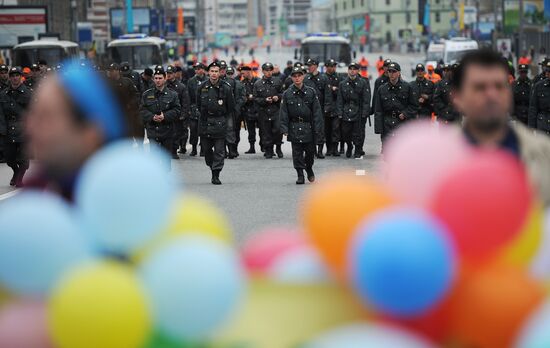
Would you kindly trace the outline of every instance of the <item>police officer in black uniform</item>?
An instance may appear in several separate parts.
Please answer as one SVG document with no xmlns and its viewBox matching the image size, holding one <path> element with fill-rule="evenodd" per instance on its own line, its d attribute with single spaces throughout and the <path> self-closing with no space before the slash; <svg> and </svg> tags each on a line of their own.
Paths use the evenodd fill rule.
<svg viewBox="0 0 550 348">
<path fill-rule="evenodd" d="M 233 117 L 234 123 L 233 129 L 234 135 L 233 140 L 234 142 L 232 151 L 229 151 L 233 154 L 232 158 L 235 158 L 239 156 L 238 147 L 240 140 L 240 133 L 243 122 L 245 122 L 244 116 L 242 114 L 242 109 L 246 99 L 244 87 L 239 79 L 235 78 L 235 71 L 233 67 L 227 65 L 225 77 L 224 75 L 223 80 L 228 82 L 232 85 L 232 89 L 234 93 L 234 97 L 236 105 L 236 109 Z"/>
<path fill-rule="evenodd" d="M 375 132 L 382 135 L 382 144 L 386 140 L 388 136 L 392 136 L 397 127 L 407 121 L 416 118 L 418 111 L 418 96 L 414 88 L 408 83 L 402 80 L 400 75 L 401 69 L 399 64 L 395 62 L 391 62 L 388 66 L 387 70 L 389 79 L 388 83 L 381 86 L 377 96 L 375 116 Z"/>
<path fill-rule="evenodd" d="M 199 120 L 199 134 L 201 138 L 201 146 L 204 150 L 206 163 L 210 168 L 212 172 L 212 184 L 217 185 L 222 185 L 219 176 L 224 164 L 226 136 L 233 131 L 230 124 L 235 107 L 235 103 L 231 87 L 226 83 L 220 80 L 220 63 L 214 62 L 208 66 L 209 79 L 201 84 L 197 91 L 197 107 L 200 113 Z"/>
<path fill-rule="evenodd" d="M 342 140 L 347 144 L 346 157 L 351 158 L 353 150 L 355 144 L 355 152 L 354 157 L 359 159 L 362 155 L 362 151 L 361 134 L 364 130 L 365 124 L 363 120 L 370 116 L 370 88 L 368 80 L 361 78 L 359 74 L 360 65 L 357 63 L 351 63 L 348 67 L 348 77 L 339 83 L 336 109 L 337 117 L 341 119 Z"/>
<path fill-rule="evenodd" d="M 318 71 L 318 67 L 319 63 L 317 60 L 311 58 L 307 60 L 306 64 L 308 71 L 305 77 L 304 82 L 307 86 L 314 88 L 317 93 L 321 107 L 323 115 L 325 114 L 325 99 L 326 89 L 328 84 L 328 80 L 326 76 Z M 324 130 L 322 135 L 322 137 L 316 139 L 318 147 L 316 154 L 316 157 L 320 159 L 324 159 L 323 148 L 325 141 Z M 323 121 L 323 128 L 324 126 L 324 119 Z"/>
<path fill-rule="evenodd" d="M 140 77 L 139 73 L 131 69 L 130 64 L 127 62 L 122 62 L 120 65 L 120 69 L 122 76 L 127 78 L 131 80 L 136 88 L 136 89 L 140 94 L 145 91 L 141 91 L 141 84 Z"/>
<path fill-rule="evenodd" d="M 533 88 L 537 83 L 546 79 L 546 75 L 544 69 L 545 66 L 550 59 L 549 57 L 545 57 L 539 64 L 542 68 L 542 72 L 534 77 L 532 83 Z"/>
<path fill-rule="evenodd" d="M 2 64 L 1 66 L 0 64 L 0 91 L 6 88 L 10 85 L 9 80 L 9 67 L 6 65 Z"/>
<path fill-rule="evenodd" d="M 285 78 L 283 82 L 283 90 L 285 91 L 293 84 L 292 79 L 290 73 L 287 75 L 285 75 Z M 291 70 L 295 68 L 296 67 L 302 68 L 304 67 L 301 62 L 295 62 L 292 67 Z M 305 70 L 304 75 L 308 73 Z"/>
<path fill-rule="evenodd" d="M 528 121 L 529 127 L 536 129 L 550 136 L 550 60 L 548 60 L 543 67 L 545 75 L 545 79 L 539 82 L 533 86 L 529 108 Z"/>
<path fill-rule="evenodd" d="M 197 156 L 197 148 L 199 136 L 198 135 L 198 122 L 200 113 L 197 107 L 197 91 L 200 84 L 207 80 L 206 72 L 206 68 L 203 63 L 198 62 L 193 65 L 195 71 L 195 75 L 188 80 L 187 88 L 188 90 L 190 102 L 190 111 L 189 126 L 190 134 L 189 141 L 192 146 L 192 150 L 190 156 Z"/>
<path fill-rule="evenodd" d="M 167 80 L 166 86 L 177 93 L 179 98 L 181 113 L 179 119 L 174 124 L 174 132 L 173 145 L 171 153 L 173 159 L 180 159 L 177 154 L 179 148 L 179 153 L 186 154 L 186 145 L 188 137 L 187 124 L 189 117 L 190 104 L 188 91 L 186 86 L 177 79 L 175 74 L 176 70 L 174 66 L 170 65 L 166 68 Z"/>
<path fill-rule="evenodd" d="M 242 89 L 238 86 L 238 82 L 227 74 L 227 63 L 223 60 L 219 62 L 220 68 L 220 81 L 229 85 L 235 102 L 235 109 L 231 111 L 231 117 L 227 126 L 231 131 L 227 133 L 226 143 L 228 150 L 226 153 L 226 158 L 233 159 L 239 156 L 237 146 L 238 144 L 236 132 L 240 130 L 240 124 L 238 123 L 240 116 L 236 113 L 240 113 L 240 109 L 244 101 L 244 97 L 242 94 Z"/>
<path fill-rule="evenodd" d="M 391 62 L 391 60 L 389 59 L 385 59 L 383 65 L 383 71 L 382 75 L 377 78 L 374 85 L 372 102 L 370 111 L 371 115 L 374 115 L 376 105 L 375 105 L 378 99 L 377 96 L 379 88 L 386 83 L 389 82 L 389 78 L 387 70 L 388 70 L 388 66 Z M 343 153 L 343 145 L 340 150 L 340 153 Z"/>
<path fill-rule="evenodd" d="M 340 156 L 338 149 L 338 143 L 340 142 L 341 134 L 341 119 L 338 117 L 336 108 L 339 84 L 343 80 L 336 72 L 337 62 L 333 59 L 329 59 L 325 64 L 327 81 L 327 85 L 325 91 L 324 128 L 325 126 L 325 138 L 327 146 L 327 156 Z"/>
<path fill-rule="evenodd" d="M 22 73 L 20 69 L 16 67 L 12 67 L 9 71 L 9 79 L 10 85 L 0 92 L 0 140 L 4 146 L 4 154 L 8 165 L 13 171 L 13 175 L 10 181 L 11 186 L 21 187 L 23 184 L 23 178 L 27 169 L 29 168 L 29 161 L 25 151 L 24 127 L 23 118 L 31 100 L 31 91 L 22 81 Z"/>
<path fill-rule="evenodd" d="M 151 141 L 156 143 L 166 150 L 169 155 L 172 151 L 173 141 L 174 123 L 179 121 L 181 114 L 181 108 L 178 94 L 166 86 L 166 72 L 162 69 L 156 69 L 153 76 L 155 87 L 144 92 L 141 101 L 140 114 L 146 127 L 148 137 Z M 167 165 L 170 170 L 171 164 L 169 160 Z"/>
<path fill-rule="evenodd" d="M 40 79 L 40 74 L 39 76 L 40 69 L 38 65 L 39 64 L 32 64 L 30 68 L 31 72 L 29 76 L 25 79 L 25 85 L 32 91 L 37 90 Z"/>
<path fill-rule="evenodd" d="M 281 131 L 285 134 L 292 145 L 292 150 L 293 164 L 298 176 L 296 184 L 305 184 L 304 171 L 305 169 L 309 182 L 315 182 L 315 176 L 313 169 L 316 141 L 316 137 L 323 137 L 323 117 L 320 104 L 316 93 L 314 89 L 304 84 L 304 73 L 301 68 L 295 67 L 292 71 L 291 76 L 294 83 L 283 94 L 280 113 L 281 121 Z"/>
<path fill-rule="evenodd" d="M 515 119 L 527 125 L 528 121 L 529 105 L 532 85 L 531 84 L 531 80 L 528 78 L 529 66 L 525 64 L 520 64 L 518 67 L 519 77 L 513 82 L 512 87 L 514 99 L 514 104 L 513 115 Z"/>
<path fill-rule="evenodd" d="M 426 72 L 425 68 L 423 64 L 417 64 L 415 69 L 416 73 L 416 78 L 411 84 L 415 90 L 418 97 L 419 108 L 418 111 L 418 117 L 422 119 L 430 119 L 433 112 L 433 100 L 435 88 L 435 84 L 431 81 L 426 78 Z"/>
<path fill-rule="evenodd" d="M 454 107 L 450 95 L 451 91 L 452 71 L 453 67 L 449 64 L 445 64 L 442 66 L 443 78 L 435 84 L 434 99 L 434 110 L 440 122 L 447 123 L 460 122 L 461 118 L 459 112 Z"/>
<path fill-rule="evenodd" d="M 258 115 L 256 103 L 254 101 L 254 85 L 259 79 L 253 76 L 251 66 L 245 65 L 240 68 L 242 78 L 241 83 L 244 89 L 245 98 L 245 102 L 242 108 L 242 114 L 246 123 L 248 134 L 248 139 L 250 146 L 249 150 L 244 153 L 251 154 L 256 153 L 255 147 L 256 137 L 256 130 L 258 128 Z"/>
<path fill-rule="evenodd" d="M 153 70 L 150 68 L 146 68 L 141 75 L 141 79 L 140 84 L 141 84 L 141 88 L 140 90 L 144 92 L 145 91 L 151 88 L 154 88 L 153 75 Z"/>
<path fill-rule="evenodd" d="M 265 63 L 262 65 L 263 77 L 254 84 L 253 94 L 258 108 L 259 119 L 261 123 L 260 131 L 263 133 L 263 145 L 265 150 L 264 157 L 271 160 L 275 155 L 273 148 L 275 144 L 276 152 L 279 158 L 283 157 L 281 146 L 282 144 L 282 134 L 280 128 L 280 117 L 279 113 L 281 100 L 283 91 L 283 87 L 280 79 L 272 77 L 273 67 L 272 63 Z"/>
</svg>

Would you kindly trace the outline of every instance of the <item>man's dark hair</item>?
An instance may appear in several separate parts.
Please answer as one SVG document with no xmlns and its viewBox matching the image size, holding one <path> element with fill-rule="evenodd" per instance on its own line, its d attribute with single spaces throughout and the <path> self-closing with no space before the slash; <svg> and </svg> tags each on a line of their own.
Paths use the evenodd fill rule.
<svg viewBox="0 0 550 348">
<path fill-rule="evenodd" d="M 491 49 L 485 48 L 473 51 L 464 55 L 459 64 L 453 71 L 452 86 L 455 90 L 460 90 L 463 84 L 466 73 L 469 67 L 473 65 L 477 65 L 488 68 L 500 67 L 508 74 L 509 70 L 509 66 L 499 53 Z"/>
</svg>

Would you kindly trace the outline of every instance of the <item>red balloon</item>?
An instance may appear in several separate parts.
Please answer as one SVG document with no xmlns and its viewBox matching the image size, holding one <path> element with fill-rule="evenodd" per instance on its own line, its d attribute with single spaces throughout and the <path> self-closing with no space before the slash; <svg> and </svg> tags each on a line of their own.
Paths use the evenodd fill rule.
<svg viewBox="0 0 550 348">
<path fill-rule="evenodd" d="M 467 158 L 455 168 L 442 183 L 434 196 L 432 207 L 433 211 L 449 228 L 461 255 L 471 260 L 487 257 L 511 240 L 521 229 L 528 214 L 532 200 L 532 192 L 526 172 L 522 164 L 509 154 L 499 151 L 479 151 L 472 156 Z"/>
</svg>

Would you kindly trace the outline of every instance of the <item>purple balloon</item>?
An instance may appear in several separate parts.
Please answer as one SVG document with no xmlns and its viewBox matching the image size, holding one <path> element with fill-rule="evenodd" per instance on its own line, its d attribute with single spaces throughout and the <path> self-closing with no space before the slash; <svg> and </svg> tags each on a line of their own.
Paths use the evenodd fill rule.
<svg viewBox="0 0 550 348">
<path fill-rule="evenodd" d="M 48 334 L 46 308 L 44 304 L 40 302 L 30 301 L 18 301 L 7 305 L 0 310 L 0 348 L 53 348 Z"/>
</svg>

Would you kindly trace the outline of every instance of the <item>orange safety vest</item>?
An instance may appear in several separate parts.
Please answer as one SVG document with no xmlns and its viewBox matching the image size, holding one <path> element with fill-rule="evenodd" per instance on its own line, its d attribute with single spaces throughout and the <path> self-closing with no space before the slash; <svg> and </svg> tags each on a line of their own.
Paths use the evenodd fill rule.
<svg viewBox="0 0 550 348">
<path fill-rule="evenodd" d="M 361 73 L 360 71 L 361 76 L 367 78 L 368 76 L 368 69 L 369 63 L 368 61 L 364 56 L 359 63 L 361 67 Z"/>
<path fill-rule="evenodd" d="M 426 78 L 435 84 L 436 83 L 441 80 L 441 76 L 438 74 L 434 72 L 431 75 L 429 72 L 426 74 Z"/>
<path fill-rule="evenodd" d="M 383 71 L 384 60 L 378 60 L 376 66 L 380 77 L 381 75 L 382 77 Z"/>
<path fill-rule="evenodd" d="M 518 63 L 518 64 L 522 64 L 529 65 L 531 64 L 531 59 L 528 57 L 523 56 L 519 58 Z"/>
<path fill-rule="evenodd" d="M 256 60 L 252 60 L 250 64 L 250 68 L 251 67 L 253 72 L 253 76 L 258 77 L 259 75 L 259 64 Z"/>
</svg>

